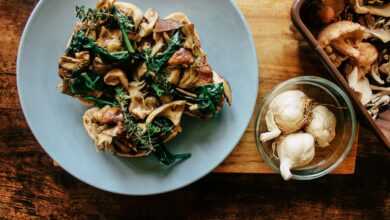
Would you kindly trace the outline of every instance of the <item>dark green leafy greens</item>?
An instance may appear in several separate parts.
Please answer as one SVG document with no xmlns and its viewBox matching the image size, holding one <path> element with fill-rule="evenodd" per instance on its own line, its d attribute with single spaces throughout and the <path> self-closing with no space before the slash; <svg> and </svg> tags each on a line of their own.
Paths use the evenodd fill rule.
<svg viewBox="0 0 390 220">
<path fill-rule="evenodd" d="M 223 89 L 224 91 L 223 83 L 219 83 L 217 84 L 213 84 L 207 85 L 200 87 L 197 88 L 196 92 L 198 96 L 196 101 L 199 106 L 200 111 L 205 113 L 214 115 L 217 111 L 219 109 L 217 109 L 223 97 Z"/>
<path fill-rule="evenodd" d="M 79 31 L 74 34 L 74 35 L 68 48 L 67 51 L 68 54 L 74 54 L 81 51 L 85 51 L 85 50 L 89 51 L 93 54 L 97 55 L 103 59 L 104 60 L 110 62 L 124 62 L 129 61 L 130 58 L 138 59 L 138 57 L 136 56 L 130 56 L 129 52 L 127 51 L 122 51 L 110 53 L 106 49 L 99 46 L 98 46 L 96 42 L 91 39 L 87 37 L 83 31 Z"/>
<path fill-rule="evenodd" d="M 105 20 L 113 15 L 107 10 L 105 9 L 96 9 L 88 8 L 88 9 L 84 6 L 76 6 L 75 10 L 76 12 L 76 17 L 82 21 L 83 22 L 88 22 L 97 23 L 98 21 Z"/>
<path fill-rule="evenodd" d="M 192 154 L 173 154 L 168 151 L 162 142 L 162 138 L 170 134 L 173 128 L 172 122 L 165 118 L 158 118 L 148 125 L 145 132 L 138 126 L 136 120 L 128 111 L 129 100 L 130 98 L 122 88 L 118 88 L 116 91 L 117 93 L 116 98 L 121 108 L 122 112 L 124 116 L 124 123 L 127 134 L 127 138 L 133 141 L 133 145 L 134 143 L 138 149 L 147 150 L 152 150 L 153 154 L 160 162 L 162 164 L 168 167 L 172 166 L 180 162 L 189 158 Z"/>
<path fill-rule="evenodd" d="M 151 50 L 146 50 L 145 53 L 145 59 L 148 71 L 156 73 L 159 73 L 160 71 L 172 56 L 181 46 L 183 38 L 180 32 L 181 31 L 177 31 L 171 38 L 168 43 L 166 48 L 163 52 L 158 54 L 154 56 L 151 55 Z"/>
<path fill-rule="evenodd" d="M 103 86 L 103 82 L 102 78 L 98 75 L 91 72 L 75 72 L 77 73 L 73 73 L 73 76 L 69 84 L 70 92 L 74 95 L 86 95 L 91 93 L 97 90 L 101 90 Z"/>
</svg>

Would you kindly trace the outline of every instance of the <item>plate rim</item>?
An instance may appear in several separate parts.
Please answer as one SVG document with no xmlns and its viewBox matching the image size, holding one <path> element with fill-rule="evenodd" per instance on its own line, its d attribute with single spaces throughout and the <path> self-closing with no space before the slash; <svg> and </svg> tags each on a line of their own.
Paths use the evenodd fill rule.
<svg viewBox="0 0 390 220">
<path fill-rule="evenodd" d="M 244 15 L 234 0 L 229 0 L 229 2 L 239 17 L 243 24 L 246 33 L 249 37 L 250 52 L 253 54 L 253 59 L 255 59 L 256 71 L 257 75 L 256 80 L 256 96 L 252 98 L 250 109 L 251 116 L 244 122 L 245 126 L 238 139 L 224 157 L 213 166 L 205 170 L 204 174 L 198 176 L 177 186 L 169 187 L 164 190 L 160 190 L 153 192 L 135 193 L 133 192 L 114 190 L 102 187 L 85 179 L 81 176 L 77 176 L 64 167 L 58 162 L 61 168 L 73 177 L 82 182 L 93 187 L 103 191 L 121 195 L 134 196 L 143 196 L 164 194 L 184 188 L 194 183 L 208 175 L 220 165 L 235 149 L 242 138 L 255 112 L 260 84 L 260 72 L 259 68 L 260 64 L 257 53 L 256 46 L 254 41 L 253 34 Z M 16 78 L 17 90 L 21 108 L 26 121 L 31 131 L 37 142 L 43 150 L 53 161 L 57 161 L 55 155 L 49 153 L 45 146 L 41 144 L 41 142 L 36 134 L 35 129 L 31 122 L 29 117 L 25 110 L 24 100 L 24 96 L 21 91 L 21 74 L 19 73 L 22 62 L 20 57 L 22 57 L 24 47 L 27 34 L 31 28 L 31 23 L 46 0 L 39 0 L 39 1 L 32 11 L 24 27 L 19 43 L 19 47 L 17 52 L 16 71 Z"/>
</svg>

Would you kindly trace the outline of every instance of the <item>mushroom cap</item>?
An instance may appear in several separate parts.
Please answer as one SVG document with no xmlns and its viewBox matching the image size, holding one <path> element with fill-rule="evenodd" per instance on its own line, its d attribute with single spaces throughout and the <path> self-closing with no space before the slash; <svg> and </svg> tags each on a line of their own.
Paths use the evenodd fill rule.
<svg viewBox="0 0 390 220">
<path fill-rule="evenodd" d="M 135 26 L 138 27 L 141 22 L 143 18 L 143 14 L 142 10 L 135 5 L 131 3 L 125 2 L 115 2 L 114 5 L 120 12 L 127 16 L 131 16 L 133 19 Z"/>
<path fill-rule="evenodd" d="M 333 23 L 332 23 L 322 30 L 318 37 L 318 41 L 321 47 L 324 48 L 328 45 L 333 41 L 337 39 L 341 38 L 347 35 L 349 37 L 353 37 L 358 40 L 362 40 L 365 36 L 366 32 L 366 28 L 361 25 L 360 24 L 348 21 L 341 21 Z"/>
</svg>

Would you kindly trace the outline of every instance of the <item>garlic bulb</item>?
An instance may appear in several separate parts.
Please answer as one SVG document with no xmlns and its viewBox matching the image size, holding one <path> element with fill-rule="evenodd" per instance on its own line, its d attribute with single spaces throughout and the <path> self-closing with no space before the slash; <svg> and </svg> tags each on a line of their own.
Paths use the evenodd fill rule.
<svg viewBox="0 0 390 220">
<path fill-rule="evenodd" d="M 271 140 L 277 137 L 282 133 L 287 134 L 295 132 L 301 129 L 305 124 L 307 120 L 309 114 L 308 113 L 310 109 L 311 101 L 302 91 L 296 90 L 291 90 L 284 92 L 274 98 L 270 104 L 268 111 L 266 115 L 266 121 L 268 132 L 264 133 L 260 135 L 260 141 L 265 142 Z"/>
<path fill-rule="evenodd" d="M 284 180 L 289 180 L 292 176 L 290 169 L 306 165 L 310 163 L 313 160 L 315 152 L 315 143 L 314 138 L 311 134 L 305 133 L 296 133 L 281 137 L 276 143 L 277 151 L 280 162 L 280 171 L 282 176 Z"/>
<path fill-rule="evenodd" d="M 328 109 L 328 108 L 324 106 L 318 105 L 312 111 L 312 118 L 310 122 L 306 128 L 305 127 L 305 131 L 313 135 L 319 147 L 325 147 L 329 146 L 330 142 L 335 138 L 336 132 L 336 118 L 333 112 Z"/>
</svg>

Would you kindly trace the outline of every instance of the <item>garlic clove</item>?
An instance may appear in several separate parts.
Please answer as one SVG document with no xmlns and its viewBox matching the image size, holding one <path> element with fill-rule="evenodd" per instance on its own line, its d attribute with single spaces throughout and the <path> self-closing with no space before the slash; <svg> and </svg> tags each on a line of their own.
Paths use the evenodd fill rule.
<svg viewBox="0 0 390 220">
<path fill-rule="evenodd" d="M 333 112 L 328 109 L 327 107 L 320 105 L 319 105 L 312 109 L 312 118 L 310 122 L 305 129 L 306 132 L 311 134 L 315 139 L 319 147 L 325 147 L 329 146 L 331 142 L 335 138 L 336 134 L 336 118 Z"/>
<path fill-rule="evenodd" d="M 262 133 L 260 136 L 260 139 L 262 143 L 266 142 L 276 138 L 281 135 L 281 131 L 279 128 L 276 124 L 273 113 L 270 111 L 268 111 L 265 118 L 266 122 L 267 128 L 269 132 Z"/>
<path fill-rule="evenodd" d="M 283 160 L 280 164 L 280 172 L 283 179 L 287 181 L 288 180 L 292 178 L 293 176 L 290 169 L 292 168 L 292 165 L 290 160 L 288 159 Z"/>
<path fill-rule="evenodd" d="M 277 145 L 277 151 L 280 162 L 280 170 L 282 177 L 286 180 L 292 179 L 291 169 L 304 166 L 308 164 L 313 160 L 315 153 L 315 143 L 314 138 L 311 134 L 305 133 L 295 133 L 279 138 Z"/>
<path fill-rule="evenodd" d="M 306 95 L 306 94 L 299 90 L 290 90 L 285 92 L 284 92 L 274 98 L 274 100 L 270 103 L 269 110 L 273 113 L 275 122 L 278 127 L 283 133 L 287 134 L 295 132 L 299 130 L 303 127 L 307 120 L 308 113 L 310 109 L 311 101 Z"/>
</svg>

